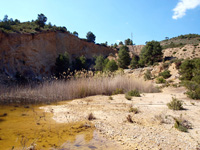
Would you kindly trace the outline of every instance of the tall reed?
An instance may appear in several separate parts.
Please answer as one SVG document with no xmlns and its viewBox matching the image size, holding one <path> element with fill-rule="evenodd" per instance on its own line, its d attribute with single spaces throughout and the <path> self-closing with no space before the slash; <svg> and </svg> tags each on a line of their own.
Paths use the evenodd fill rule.
<svg viewBox="0 0 200 150">
<path fill-rule="evenodd" d="M 41 84 L 34 86 L 27 85 L 26 87 L 15 86 L 11 88 L 1 87 L 0 88 L 1 95 L 0 96 L 0 104 L 19 103 L 26 104 L 30 103 L 34 104 L 41 103 L 48 103 L 60 101 L 65 100 L 70 100 L 78 98 L 81 98 L 94 95 L 111 95 L 113 91 L 117 88 L 123 89 L 124 93 L 125 92 L 136 89 L 141 92 L 157 92 L 157 88 L 153 87 L 151 83 L 148 82 L 123 75 L 115 75 L 117 76 L 108 77 L 110 76 L 105 77 L 97 76 L 99 77 L 92 76 L 94 77 L 87 77 L 75 78 L 68 80 L 59 80 L 47 81 Z"/>
</svg>

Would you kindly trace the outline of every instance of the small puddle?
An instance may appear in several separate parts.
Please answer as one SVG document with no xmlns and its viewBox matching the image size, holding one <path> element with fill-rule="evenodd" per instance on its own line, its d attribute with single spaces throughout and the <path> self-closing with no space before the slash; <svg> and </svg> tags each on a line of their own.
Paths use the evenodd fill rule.
<svg viewBox="0 0 200 150">
<path fill-rule="evenodd" d="M 36 149 L 42 150 L 49 149 L 70 150 L 79 149 L 87 149 L 91 150 L 102 149 L 112 149 L 117 148 L 113 141 L 110 141 L 102 137 L 95 131 L 95 127 L 89 122 L 85 121 L 73 123 L 59 123 L 55 122 L 52 118 L 53 114 L 51 113 L 46 113 L 42 110 L 38 108 L 41 106 L 26 106 L 28 107 L 20 106 L 0 106 L 0 149 L 5 150 L 11 150 L 26 149 L 32 145 L 36 145 Z"/>
</svg>

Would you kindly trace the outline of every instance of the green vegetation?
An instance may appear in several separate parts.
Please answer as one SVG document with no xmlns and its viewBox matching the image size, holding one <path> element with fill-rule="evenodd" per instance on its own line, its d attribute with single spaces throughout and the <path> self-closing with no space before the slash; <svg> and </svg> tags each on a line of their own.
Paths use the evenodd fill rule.
<svg viewBox="0 0 200 150">
<path fill-rule="evenodd" d="M 162 49 L 159 42 L 155 41 L 150 41 L 152 42 L 147 42 L 145 48 L 144 46 L 141 52 L 140 57 L 140 58 L 139 62 L 140 66 L 151 65 L 155 64 L 154 63 L 162 60 L 162 54 L 163 56 Z"/>
<path fill-rule="evenodd" d="M 127 39 L 124 41 L 125 45 L 133 45 L 133 41 L 132 40 L 128 38 L 129 39 Z"/>
<path fill-rule="evenodd" d="M 111 61 L 108 61 L 105 67 L 105 70 L 108 71 L 114 72 L 115 71 L 118 69 L 117 63 L 113 60 L 109 60 Z"/>
<path fill-rule="evenodd" d="M 166 80 L 162 77 L 158 77 L 157 79 L 156 77 L 156 82 L 157 84 L 166 83 Z"/>
<path fill-rule="evenodd" d="M 131 69 L 135 69 L 139 67 L 139 62 L 138 64 L 139 60 L 139 57 L 137 56 L 133 56 L 132 61 L 131 59 L 130 65 Z"/>
<path fill-rule="evenodd" d="M 182 121 L 175 118 L 175 120 L 174 127 L 178 130 L 182 132 L 188 132 L 188 129 L 183 125 Z"/>
<path fill-rule="evenodd" d="M 140 95 L 139 91 L 135 89 L 135 90 L 128 91 L 126 94 L 133 97 L 140 97 Z"/>
<path fill-rule="evenodd" d="M 181 79 L 183 83 L 186 87 L 188 90 L 186 94 L 191 98 L 194 99 L 200 99 L 200 58 L 197 59 L 189 60 L 182 61 L 184 62 L 180 65 L 180 69 Z"/>
<path fill-rule="evenodd" d="M 76 60 L 72 62 L 72 66 L 73 70 L 78 70 L 87 69 L 86 62 L 86 57 L 85 56 L 81 56 L 74 59 Z"/>
<path fill-rule="evenodd" d="M 99 56 L 97 56 L 95 61 L 95 65 L 94 68 L 98 71 L 103 71 L 103 69 L 104 69 L 106 65 L 109 60 L 107 59 L 103 59 L 105 58 L 101 55 Z"/>
<path fill-rule="evenodd" d="M 77 38 L 78 36 L 78 32 L 74 31 L 72 34 L 76 36 Z"/>
<path fill-rule="evenodd" d="M 184 109 L 182 105 L 183 105 L 182 101 L 179 100 L 173 97 L 172 96 L 172 101 L 169 103 L 167 103 L 168 108 L 174 110 L 183 110 Z"/>
<path fill-rule="evenodd" d="M 167 38 L 164 40 L 160 42 L 163 48 L 164 49 L 169 48 L 182 47 L 187 44 L 193 44 L 195 45 L 199 43 L 199 41 L 200 35 L 196 34 L 185 34 L 187 35 L 182 35 L 172 38 L 171 39 Z"/>
<path fill-rule="evenodd" d="M 128 47 L 126 46 L 121 46 L 119 51 L 118 56 L 119 57 L 118 60 L 118 65 L 119 67 L 124 69 L 128 68 L 128 67 L 130 63 L 130 55 L 129 57 Z"/>
<path fill-rule="evenodd" d="M 115 91 L 112 92 L 112 95 L 123 94 L 124 92 L 124 90 L 119 88 L 116 88 Z"/>
<path fill-rule="evenodd" d="M 92 42 L 95 43 L 96 36 L 90 31 L 89 31 L 86 36 L 88 42 Z"/>
<path fill-rule="evenodd" d="M 130 107 L 129 110 L 129 112 L 133 112 L 135 114 L 139 113 L 139 112 L 138 108 L 136 108 Z"/>
<path fill-rule="evenodd" d="M 59 55 L 56 60 L 55 66 L 56 76 L 60 78 L 62 77 L 60 76 L 62 76 L 66 73 L 67 73 L 70 66 L 69 56 L 67 52 L 63 53 L 65 54 L 59 54 Z"/>
<path fill-rule="evenodd" d="M 159 76 L 161 76 L 165 79 L 169 78 L 171 75 L 169 70 L 166 70 L 164 71 L 160 73 L 159 72 Z"/>
<path fill-rule="evenodd" d="M 38 20 L 37 18 L 36 23 L 40 28 L 42 27 L 43 29 L 47 20 L 47 17 L 43 14 L 38 14 Z"/>
<path fill-rule="evenodd" d="M 0 22 L 0 29 L 2 32 L 9 33 L 14 33 L 12 32 L 19 33 L 30 33 L 32 34 L 43 31 L 56 31 L 67 32 L 67 31 L 66 27 L 58 27 L 50 23 L 46 24 L 47 18 L 44 14 L 38 14 L 38 18 L 35 20 L 30 21 L 26 22 L 22 22 L 22 23 L 17 19 L 13 20 L 11 17 L 9 20 L 7 15 L 6 14 L 3 20 L 3 21 Z"/>
</svg>

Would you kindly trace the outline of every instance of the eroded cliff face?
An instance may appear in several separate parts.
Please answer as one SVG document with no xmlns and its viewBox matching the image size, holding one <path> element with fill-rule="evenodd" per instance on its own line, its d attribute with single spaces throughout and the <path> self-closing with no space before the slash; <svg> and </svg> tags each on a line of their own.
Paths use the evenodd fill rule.
<svg viewBox="0 0 200 150">
<path fill-rule="evenodd" d="M 80 39 L 75 36 L 68 33 L 56 32 L 45 32 L 34 34 L 21 34 L 13 33 L 7 34 L 0 32 L 0 68 L 1 72 L 4 72 L 10 76 L 14 76 L 18 72 L 27 77 L 40 77 L 47 76 L 51 75 L 55 64 L 56 59 L 59 54 L 63 54 L 64 52 L 68 52 L 71 58 L 72 59 L 78 56 L 84 55 L 87 58 L 91 58 L 96 55 L 102 55 L 106 56 L 113 52 L 114 55 L 115 51 L 113 49 L 106 47 L 93 44 L 95 43 L 90 43 Z"/>
</svg>

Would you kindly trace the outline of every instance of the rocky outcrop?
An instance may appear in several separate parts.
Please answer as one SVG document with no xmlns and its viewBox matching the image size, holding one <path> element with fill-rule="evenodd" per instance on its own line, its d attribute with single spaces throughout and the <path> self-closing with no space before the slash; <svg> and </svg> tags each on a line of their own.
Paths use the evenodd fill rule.
<svg viewBox="0 0 200 150">
<path fill-rule="evenodd" d="M 55 61 L 58 55 L 68 51 L 71 59 L 75 58 L 75 57 L 83 55 L 87 58 L 91 58 L 96 55 L 100 55 L 100 54 L 105 56 L 116 52 L 112 49 L 107 47 L 97 45 L 93 43 L 90 43 L 80 39 L 77 37 L 69 33 L 55 32 L 43 32 L 35 34 L 26 34 L 10 33 L 8 34 L 0 32 L 0 68 L 1 72 L 4 72 L 10 76 L 14 76 L 18 72 L 27 77 L 38 77 L 40 78 L 44 76 L 50 76 L 54 67 Z"/>
</svg>

